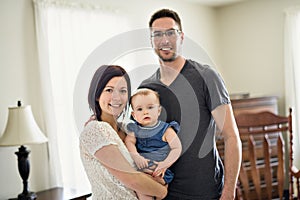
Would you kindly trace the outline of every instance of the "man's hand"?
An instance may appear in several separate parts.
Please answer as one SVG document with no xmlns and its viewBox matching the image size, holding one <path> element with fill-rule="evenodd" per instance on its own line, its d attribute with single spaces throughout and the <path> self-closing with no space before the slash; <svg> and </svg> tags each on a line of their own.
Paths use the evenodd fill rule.
<svg viewBox="0 0 300 200">
<path fill-rule="evenodd" d="M 235 190 L 230 190 L 230 191 L 225 188 L 223 188 L 222 194 L 220 200 L 234 200 L 235 198 Z"/>
</svg>

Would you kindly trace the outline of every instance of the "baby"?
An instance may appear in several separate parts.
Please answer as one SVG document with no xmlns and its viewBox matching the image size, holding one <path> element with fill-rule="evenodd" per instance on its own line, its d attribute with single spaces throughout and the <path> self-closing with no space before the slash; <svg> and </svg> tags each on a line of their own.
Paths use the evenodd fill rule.
<svg viewBox="0 0 300 200">
<path fill-rule="evenodd" d="M 173 121 L 169 123 L 161 121 L 158 118 L 161 112 L 160 102 L 158 93 L 149 89 L 143 88 L 137 90 L 131 97 L 130 103 L 132 108 L 132 116 L 136 122 L 134 123 L 129 123 L 127 126 L 128 133 L 125 139 L 125 143 L 137 167 L 142 171 L 150 174 L 154 177 L 163 176 L 161 183 L 167 185 L 172 181 L 174 174 L 168 168 L 179 158 L 182 149 L 180 141 L 176 133 L 179 131 L 179 124 Z M 140 194 L 137 194 L 140 199 L 152 199 L 152 197 Z"/>
</svg>

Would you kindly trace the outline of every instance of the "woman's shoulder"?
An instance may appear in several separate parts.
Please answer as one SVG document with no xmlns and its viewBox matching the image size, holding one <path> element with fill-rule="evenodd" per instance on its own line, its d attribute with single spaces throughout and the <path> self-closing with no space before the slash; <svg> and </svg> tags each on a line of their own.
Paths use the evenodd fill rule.
<svg viewBox="0 0 300 200">
<path fill-rule="evenodd" d="M 114 130 L 110 125 L 109 123 L 101 121 L 96 121 L 96 120 L 88 123 L 84 128 L 80 135 L 80 143 L 88 148 L 90 153 L 93 154 L 99 149 L 106 145 L 113 144 L 117 144 L 118 142 L 118 136 Z"/>
<path fill-rule="evenodd" d="M 81 133 L 80 137 L 96 135 L 99 135 L 99 131 L 101 133 L 111 132 L 113 130 L 109 123 L 102 121 L 92 120 L 94 121 L 91 121 L 86 125 Z"/>
<path fill-rule="evenodd" d="M 110 126 L 107 122 L 95 120 L 91 121 L 85 126 L 85 129 L 93 128 L 98 127 L 105 127 L 103 128 L 107 127 L 111 127 Z"/>
</svg>

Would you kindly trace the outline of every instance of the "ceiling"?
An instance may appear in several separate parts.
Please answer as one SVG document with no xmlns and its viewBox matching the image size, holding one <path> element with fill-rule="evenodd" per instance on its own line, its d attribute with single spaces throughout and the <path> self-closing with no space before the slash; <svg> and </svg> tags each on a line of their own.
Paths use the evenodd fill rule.
<svg viewBox="0 0 300 200">
<path fill-rule="evenodd" d="M 239 2 L 243 1 L 247 1 L 245 0 L 185 0 L 187 1 L 200 4 L 202 5 L 216 7 L 223 6 Z"/>
</svg>

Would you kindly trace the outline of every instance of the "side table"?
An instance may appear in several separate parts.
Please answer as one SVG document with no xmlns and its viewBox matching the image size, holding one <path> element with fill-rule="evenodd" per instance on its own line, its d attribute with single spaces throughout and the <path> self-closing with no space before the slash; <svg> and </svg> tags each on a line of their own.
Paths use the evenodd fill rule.
<svg viewBox="0 0 300 200">
<path fill-rule="evenodd" d="M 85 200 L 92 195 L 91 193 L 80 191 L 76 189 L 69 189 L 58 187 L 54 188 L 53 188 L 38 192 L 36 192 L 37 197 L 36 200 Z M 14 199 L 8 199 L 11 200 L 17 200 L 17 198 L 12 198 Z"/>
</svg>

